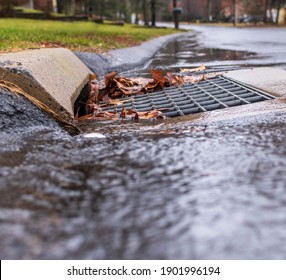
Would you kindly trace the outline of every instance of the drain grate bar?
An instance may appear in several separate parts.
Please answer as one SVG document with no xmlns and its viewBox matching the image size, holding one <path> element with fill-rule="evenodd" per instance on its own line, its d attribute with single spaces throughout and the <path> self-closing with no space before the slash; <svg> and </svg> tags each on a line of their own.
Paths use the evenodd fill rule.
<svg viewBox="0 0 286 280">
<path fill-rule="evenodd" d="M 220 86 L 219 82 L 218 84 L 217 84 L 210 80 L 209 82 L 215 86 L 216 86 L 224 92 L 227 92 L 228 93 L 228 97 L 231 97 L 232 96 L 237 99 L 240 100 L 242 104 L 241 105 L 245 104 L 249 104 L 250 103 L 249 101 L 245 99 L 240 97 L 239 95 L 235 94 L 235 91 L 234 91 L 229 90 L 229 88 L 233 89 L 233 87 L 225 86 L 226 87 Z M 240 93 L 243 93 L 243 91 L 240 91 Z M 223 76 L 222 78 L 224 79 Z"/>
<path fill-rule="evenodd" d="M 263 98 L 265 98 L 269 100 L 274 98 L 273 96 L 265 92 L 263 92 L 258 89 L 256 89 L 250 86 L 242 84 L 243 83 L 239 83 L 240 86 L 245 89 L 254 93 L 257 95 L 259 95 Z M 222 77 L 222 78 L 227 80 L 227 81 L 231 82 L 235 85 L 238 84 L 238 82 L 230 78 L 228 78 Z"/>
<path fill-rule="evenodd" d="M 197 83 L 195 86 L 199 89 L 200 89 L 207 95 L 205 96 L 209 96 L 209 97 L 214 99 L 216 102 L 221 104 L 222 106 L 222 107 L 226 108 L 229 106 L 225 104 L 221 101 L 214 96 L 216 95 L 211 95 L 208 91 L 204 89 L 199 87 Z"/>
<path fill-rule="evenodd" d="M 274 97 L 268 94 L 236 81 L 222 76 L 215 76 L 217 77 L 205 80 L 197 84 L 189 84 L 177 87 L 173 87 L 165 88 L 159 91 L 135 96 L 130 100 L 130 98 L 123 98 L 120 100 L 127 100 L 123 106 L 127 109 L 132 109 L 138 111 L 145 111 L 165 109 L 164 115 L 171 117 L 180 116 L 196 113 L 220 109 L 273 99 Z M 111 105 L 103 110 L 105 110 L 121 112 L 122 105 Z"/>
</svg>

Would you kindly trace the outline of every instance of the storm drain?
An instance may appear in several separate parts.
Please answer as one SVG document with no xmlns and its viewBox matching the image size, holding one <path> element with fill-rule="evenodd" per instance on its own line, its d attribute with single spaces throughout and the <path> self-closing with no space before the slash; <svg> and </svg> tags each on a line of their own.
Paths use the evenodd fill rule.
<svg viewBox="0 0 286 280">
<path fill-rule="evenodd" d="M 218 76 L 213 78 L 205 80 L 197 84 L 189 84 L 184 86 L 164 88 L 163 90 L 135 96 L 132 98 L 123 98 L 120 100 L 130 100 L 125 102 L 124 105 L 125 109 L 132 109 L 140 112 L 145 111 L 165 109 L 163 114 L 169 117 L 183 116 L 190 114 L 209 111 L 247 104 L 273 99 L 275 97 L 228 78 L 222 76 Z M 110 110 L 120 112 L 122 108 L 121 105 L 114 106 L 114 105 L 104 110 Z"/>
</svg>

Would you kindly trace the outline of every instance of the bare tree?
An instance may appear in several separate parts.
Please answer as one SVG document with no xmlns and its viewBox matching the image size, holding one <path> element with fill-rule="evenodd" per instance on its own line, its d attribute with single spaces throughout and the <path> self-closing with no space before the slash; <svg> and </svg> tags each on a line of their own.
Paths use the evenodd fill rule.
<svg viewBox="0 0 286 280">
<path fill-rule="evenodd" d="M 45 13 L 47 15 L 49 15 L 53 10 L 52 0 L 47 0 L 46 4 Z"/>
<path fill-rule="evenodd" d="M 143 13 L 144 25 L 148 26 L 149 25 L 148 12 L 148 5 L 147 0 L 142 0 L 142 9 Z"/>
<path fill-rule="evenodd" d="M 263 14 L 264 18 L 264 22 L 267 23 L 268 21 L 268 17 L 267 12 L 269 8 L 270 1 L 268 0 L 264 0 L 264 16 Z"/>
<path fill-rule="evenodd" d="M 127 23 L 131 23 L 131 4 L 130 0 L 124 0 L 124 12 L 125 20 Z"/>
<path fill-rule="evenodd" d="M 208 0 L 207 3 L 207 12 L 208 20 L 207 18 L 208 21 L 212 21 L 212 0 Z"/>
<path fill-rule="evenodd" d="M 66 0 L 62 1 L 64 2 L 63 6 L 63 10 L 65 14 L 74 15 L 75 13 L 75 0 Z M 49 5 L 51 4 L 46 4 Z M 47 2 L 49 2 L 48 0 Z"/>
<path fill-rule="evenodd" d="M 278 10 L 277 11 L 275 22 L 276 24 L 280 24 L 279 23 L 280 9 L 286 4 L 286 0 L 272 0 L 272 7 L 274 7 Z"/>
<path fill-rule="evenodd" d="M 178 13 L 176 12 L 177 4 L 177 0 L 173 0 L 173 11 L 174 25 L 176 29 L 179 29 L 179 22 Z"/>
<path fill-rule="evenodd" d="M 155 0 L 151 0 L 151 20 L 152 24 L 151 24 L 154 28 L 156 25 L 156 2 Z"/>
<path fill-rule="evenodd" d="M 4 0 L 0 1 L 0 15 L 3 16 L 1 15 L 8 16 L 12 16 L 13 14 L 13 8 L 15 4 L 15 1 L 13 0 Z"/>
<path fill-rule="evenodd" d="M 236 4 L 236 0 L 232 0 L 233 10 L 233 26 L 236 26 L 237 16 Z"/>
<path fill-rule="evenodd" d="M 190 20 L 189 16 L 191 11 L 191 7 L 190 0 L 187 0 L 187 9 L 188 19 L 188 23 Z"/>
<path fill-rule="evenodd" d="M 135 24 L 139 24 L 139 12 L 140 6 L 139 8 L 140 4 L 140 0 L 135 0 L 133 4 L 134 4 L 135 20 Z"/>
<path fill-rule="evenodd" d="M 34 0 L 29 0 L 29 8 L 34 9 Z"/>
</svg>

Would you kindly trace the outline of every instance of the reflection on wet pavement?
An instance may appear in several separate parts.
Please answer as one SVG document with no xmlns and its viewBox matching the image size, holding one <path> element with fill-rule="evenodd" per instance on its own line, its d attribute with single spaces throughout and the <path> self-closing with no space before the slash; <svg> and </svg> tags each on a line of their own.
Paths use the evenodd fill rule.
<svg viewBox="0 0 286 280">
<path fill-rule="evenodd" d="M 210 66 L 219 65 L 225 65 L 225 67 L 232 65 L 235 60 L 237 64 L 246 65 L 248 60 L 255 58 L 256 54 L 254 52 L 250 52 L 235 50 L 231 50 L 215 48 L 205 48 L 197 44 L 194 35 L 189 35 L 188 37 L 184 37 L 171 42 L 164 47 L 159 52 L 148 66 L 153 68 L 170 69 L 177 71 L 182 67 L 192 67 L 196 65 L 205 64 Z"/>
</svg>

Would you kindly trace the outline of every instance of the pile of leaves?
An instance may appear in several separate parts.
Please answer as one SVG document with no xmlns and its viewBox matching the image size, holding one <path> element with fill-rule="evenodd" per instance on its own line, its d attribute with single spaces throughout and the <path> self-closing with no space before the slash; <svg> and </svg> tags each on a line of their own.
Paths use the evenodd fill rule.
<svg viewBox="0 0 286 280">
<path fill-rule="evenodd" d="M 96 104 L 94 104 L 92 110 L 93 112 L 91 113 L 78 118 L 78 120 L 114 120 L 127 119 L 131 120 L 148 119 L 163 119 L 166 117 L 161 112 L 165 109 L 159 110 L 153 110 L 145 112 L 140 112 L 130 109 L 125 109 L 123 104 L 120 113 L 116 112 L 118 111 L 103 111 L 102 107 Z"/>
<path fill-rule="evenodd" d="M 103 83 L 100 83 L 105 85 L 100 89 L 99 96 L 100 101 L 108 99 L 120 98 L 133 95 L 142 94 L 159 90 L 166 87 L 177 86 L 183 85 L 189 83 L 198 83 L 204 79 L 204 75 L 185 75 L 175 74 L 168 71 L 165 76 L 162 70 L 158 70 L 150 69 L 152 77 L 151 79 L 147 78 L 132 78 L 118 77 L 116 72 L 112 72 L 106 75 Z M 194 69 L 181 69 L 181 73 L 191 73 L 206 70 L 205 66 L 201 66 Z"/>
<path fill-rule="evenodd" d="M 118 77 L 118 72 L 112 72 L 106 75 L 102 81 L 98 82 L 96 80 L 96 75 L 94 74 L 90 76 L 90 81 L 89 86 L 90 90 L 89 97 L 85 105 L 87 114 L 83 116 L 76 115 L 78 120 L 95 119 L 104 120 L 102 119 L 112 120 L 129 118 L 137 120 L 138 119 L 153 119 L 164 118 L 163 114 L 164 108 L 147 112 L 139 112 L 132 110 L 126 110 L 123 104 L 131 99 L 120 100 L 120 98 L 127 97 L 131 98 L 135 95 L 148 93 L 160 90 L 166 87 L 176 86 L 180 86 L 191 83 L 198 83 L 206 78 L 206 76 L 202 74 L 192 74 L 200 71 L 204 71 L 207 67 L 201 66 L 193 69 L 182 69 L 179 74 L 168 72 L 164 75 L 163 71 L 159 70 L 149 69 L 153 78 L 134 78 Z M 103 110 L 102 106 L 108 106 L 113 105 L 117 106 L 121 104 L 121 112 Z"/>
</svg>

